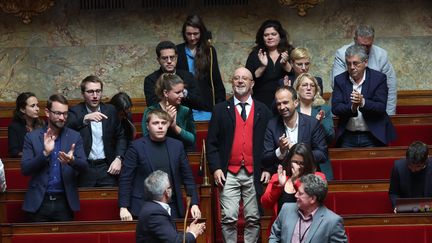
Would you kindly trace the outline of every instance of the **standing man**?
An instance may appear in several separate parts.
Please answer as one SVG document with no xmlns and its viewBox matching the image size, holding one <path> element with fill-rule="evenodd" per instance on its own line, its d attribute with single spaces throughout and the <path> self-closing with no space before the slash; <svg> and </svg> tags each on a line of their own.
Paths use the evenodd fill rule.
<svg viewBox="0 0 432 243">
<path fill-rule="evenodd" d="M 332 96 L 332 113 L 339 118 L 339 122 L 336 137 L 337 147 L 370 147 L 385 146 L 396 137 L 395 130 L 386 111 L 387 97 L 387 79 L 385 74 L 372 69 L 368 68 L 368 56 L 363 46 L 353 45 L 346 50 L 345 57 L 345 61 L 349 70 L 336 76 Z"/>
<path fill-rule="evenodd" d="M 68 102 L 64 96 L 60 95 L 51 95 L 48 100 L 45 112 L 48 119 L 47 127 L 38 129 L 26 135 L 23 148 L 23 155 L 21 163 L 21 170 L 23 175 L 31 177 L 22 208 L 28 213 L 30 220 L 34 222 L 53 221 L 69 221 L 73 219 L 73 211 L 79 211 L 80 207 L 79 202 L 79 196 L 77 187 L 76 174 L 81 173 L 86 171 L 87 167 L 86 157 L 84 153 L 82 140 L 79 133 L 64 126 L 68 115 Z"/>
<path fill-rule="evenodd" d="M 301 184 L 295 195 L 298 203 L 285 203 L 272 227 L 269 243 L 281 242 L 282 243 L 300 242 L 317 243 L 338 243 L 348 242 L 344 227 L 342 218 L 324 206 L 324 201 L 328 190 L 326 182 L 320 177 L 314 174 L 309 174 L 300 178 Z"/>
<path fill-rule="evenodd" d="M 185 207 L 183 203 L 181 185 L 183 184 L 186 191 L 187 195 L 191 197 L 191 214 L 193 218 L 201 218 L 201 213 L 198 206 L 198 195 L 191 168 L 181 141 L 165 136 L 170 126 L 172 119 L 168 113 L 159 109 L 154 109 L 148 113 L 146 122 L 149 136 L 145 136 L 132 142 L 125 156 L 124 167 L 120 176 L 119 189 L 119 196 L 120 218 L 125 222 L 137 217 L 147 196 L 142 186 L 142 182 L 155 170 L 162 170 L 168 174 L 171 182 L 173 195 L 169 203 L 171 208 L 171 215 L 174 219 L 179 218 L 183 218 L 185 214 Z"/>
<path fill-rule="evenodd" d="M 79 186 L 84 187 L 117 186 L 117 177 L 121 171 L 123 157 L 127 147 L 127 143 L 121 123 L 118 118 L 116 110 L 113 105 L 101 103 L 103 88 L 103 82 L 96 76 L 87 76 L 81 83 L 81 91 L 84 101 L 71 108 L 69 113 L 68 126 L 74 130 L 79 131 L 84 141 L 84 149 L 88 159 L 89 168 L 88 172 L 79 177 Z"/>
<path fill-rule="evenodd" d="M 144 94 L 146 99 L 146 103 L 148 107 L 156 104 L 160 101 L 155 92 L 155 86 L 156 82 L 163 73 L 169 73 L 178 75 L 184 82 L 185 86 L 184 97 L 182 103 L 186 106 L 192 109 L 201 110 L 205 110 L 210 111 L 212 107 L 207 107 L 201 100 L 202 95 L 206 94 L 200 94 L 197 85 L 197 81 L 193 75 L 186 70 L 176 70 L 178 54 L 176 46 L 173 42 L 169 41 L 161 41 L 156 47 L 157 60 L 160 65 L 160 69 L 156 70 L 151 74 L 145 77 L 144 84 Z"/>
<path fill-rule="evenodd" d="M 369 57 L 368 60 L 368 67 L 375 70 L 379 71 L 383 73 L 387 76 L 387 81 L 388 93 L 386 111 L 388 115 L 395 115 L 396 111 L 397 97 L 397 81 L 395 72 L 392 65 L 389 61 L 387 51 L 380 47 L 373 44 L 374 40 L 374 31 L 373 27 L 366 25 L 358 25 L 355 31 L 354 42 L 349 44 L 342 47 L 336 51 L 331 80 L 332 82 L 332 89 L 334 86 L 334 78 L 338 75 L 348 70 L 345 60 L 345 53 L 348 47 L 354 44 L 359 45 L 364 47 Z"/>
<path fill-rule="evenodd" d="M 240 199 L 242 199 L 246 224 L 244 236 L 245 242 L 257 242 L 260 230 L 260 214 L 258 204 L 258 200 L 262 193 L 262 183 L 268 183 L 271 174 L 261 166 L 261 159 L 265 127 L 272 114 L 264 104 L 252 99 L 251 95 L 254 84 L 251 72 L 242 66 L 236 70 L 232 79 L 232 86 L 235 96 L 226 101 L 218 103 L 214 108 L 209 125 L 207 140 L 207 155 L 210 170 L 213 174 L 215 183 L 219 186 L 220 194 L 220 202 L 222 214 L 222 233 L 225 242 L 237 242 L 237 225 Z"/>
<path fill-rule="evenodd" d="M 328 150 L 324 132 L 319 120 L 314 117 L 299 113 L 296 108 L 298 105 L 297 93 L 295 89 L 289 86 L 278 87 L 275 93 L 275 102 L 279 115 L 271 119 L 268 123 L 265 134 L 264 143 L 264 148 L 263 163 L 272 168 L 272 172 L 275 174 L 278 164 L 281 164 L 291 148 L 294 144 L 303 142 L 310 145 L 316 162 L 319 166 L 321 171 L 325 173 L 328 179 L 333 177 L 331 165 L 328 159 Z"/>
<path fill-rule="evenodd" d="M 172 185 L 170 182 L 168 174 L 160 170 L 156 170 L 147 177 L 144 182 L 144 190 L 149 199 L 149 201 L 144 202 L 140 212 L 138 223 L 136 229 L 136 243 L 168 242 L 177 243 L 181 243 L 184 237 L 186 243 L 191 243 L 196 242 L 196 238 L 205 232 L 205 223 L 197 223 L 197 218 L 191 223 L 186 232 L 177 232 L 177 230 L 171 216 L 171 208 L 169 204 L 173 193 Z"/>
</svg>

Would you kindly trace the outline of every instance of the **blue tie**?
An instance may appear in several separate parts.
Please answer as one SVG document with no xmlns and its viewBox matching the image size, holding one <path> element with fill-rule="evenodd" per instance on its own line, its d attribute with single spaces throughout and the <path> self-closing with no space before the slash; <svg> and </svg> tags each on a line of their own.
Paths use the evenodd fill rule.
<svg viewBox="0 0 432 243">
<path fill-rule="evenodd" d="M 239 103 L 239 105 L 240 105 L 242 109 L 241 112 L 241 116 L 244 122 L 245 120 L 246 122 L 246 108 L 245 108 L 247 104 L 248 103 Z"/>
</svg>

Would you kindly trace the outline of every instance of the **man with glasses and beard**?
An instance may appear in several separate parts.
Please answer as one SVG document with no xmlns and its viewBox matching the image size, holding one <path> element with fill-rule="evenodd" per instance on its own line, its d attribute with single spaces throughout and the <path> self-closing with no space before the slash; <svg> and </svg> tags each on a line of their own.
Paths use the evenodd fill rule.
<svg viewBox="0 0 432 243">
<path fill-rule="evenodd" d="M 156 82 L 163 73 L 169 73 L 178 75 L 184 82 L 185 86 L 184 97 L 182 104 L 192 109 L 199 110 L 206 110 L 210 111 L 212 107 L 207 107 L 201 99 L 203 94 L 199 94 L 199 90 L 197 86 L 197 81 L 193 75 L 186 70 L 177 70 L 176 68 L 178 55 L 176 46 L 173 42 L 169 41 L 161 41 L 156 47 L 157 61 L 160 65 L 160 68 L 149 75 L 145 77 L 144 84 L 144 93 L 146 101 L 147 106 L 155 105 L 160 101 L 155 92 L 155 88 Z"/>
<path fill-rule="evenodd" d="M 69 221 L 73 219 L 73 211 L 80 211 L 78 190 L 76 186 L 76 174 L 87 171 L 87 165 L 86 158 L 83 147 L 83 142 L 79 133 L 64 126 L 68 115 L 68 102 L 64 96 L 60 95 L 53 95 L 48 99 L 45 113 L 48 119 L 47 126 L 33 131 L 25 136 L 21 166 L 22 173 L 26 176 L 31 176 L 28 189 L 26 193 L 23 205 L 23 210 L 27 212 L 31 221 L 35 222 L 52 221 Z"/>
</svg>

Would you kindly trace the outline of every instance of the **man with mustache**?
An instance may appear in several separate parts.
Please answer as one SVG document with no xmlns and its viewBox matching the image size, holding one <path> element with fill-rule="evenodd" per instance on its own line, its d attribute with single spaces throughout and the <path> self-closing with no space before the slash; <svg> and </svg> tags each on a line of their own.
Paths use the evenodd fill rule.
<svg viewBox="0 0 432 243">
<path fill-rule="evenodd" d="M 117 186 L 117 177 L 120 173 L 123 157 L 127 147 L 127 141 L 116 110 L 114 106 L 110 104 L 106 104 L 102 102 L 103 83 L 97 76 L 91 75 L 83 79 L 80 86 L 84 101 L 75 106 L 70 109 L 68 121 L 68 126 L 74 130 L 79 131 L 84 141 L 84 149 L 88 159 L 89 169 L 87 173 L 80 175 L 79 180 L 79 186 L 84 187 Z"/>
<path fill-rule="evenodd" d="M 272 172 L 275 174 L 278 164 L 281 164 L 288 153 L 290 148 L 295 144 L 301 142 L 309 144 L 311 146 L 314 157 L 317 164 L 325 162 L 328 156 L 328 151 L 322 126 L 316 118 L 297 112 L 296 108 L 298 105 L 297 93 L 295 89 L 289 86 L 284 86 L 277 89 L 275 93 L 275 102 L 279 115 L 279 116 L 274 117 L 268 122 L 265 134 L 264 143 L 263 165 L 272 167 Z"/>
<path fill-rule="evenodd" d="M 215 184 L 219 187 L 222 216 L 222 231 L 224 242 L 237 242 L 237 226 L 240 198 L 243 202 L 245 221 L 244 242 L 258 242 L 260 230 L 260 215 L 258 201 L 262 193 L 262 183 L 268 183 L 270 176 L 268 170 L 261 165 L 261 159 L 265 127 L 272 114 L 266 105 L 251 98 L 253 83 L 252 73 L 247 69 L 242 67 L 235 70 L 232 80 L 232 88 L 234 92 L 234 96 L 228 100 L 218 103 L 214 108 L 209 125 L 207 140 L 207 156 L 210 170 L 214 177 Z"/>
<path fill-rule="evenodd" d="M 31 221 L 35 222 L 58 221 L 68 221 L 73 220 L 73 211 L 79 211 L 80 207 L 78 190 L 76 184 L 76 174 L 87 171 L 87 165 L 86 158 L 83 147 L 83 142 L 79 133 L 64 126 L 68 115 L 68 102 L 64 96 L 60 95 L 53 95 L 48 99 L 45 113 L 48 119 L 47 126 L 33 131 L 26 135 L 23 148 L 23 155 L 21 163 L 21 170 L 23 175 L 31 177 L 22 208 L 27 212 Z"/>
</svg>

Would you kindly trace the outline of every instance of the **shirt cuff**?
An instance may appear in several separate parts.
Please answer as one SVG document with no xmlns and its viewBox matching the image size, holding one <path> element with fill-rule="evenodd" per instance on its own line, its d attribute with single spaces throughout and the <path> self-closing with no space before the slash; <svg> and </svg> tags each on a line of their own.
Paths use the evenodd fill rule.
<svg viewBox="0 0 432 243">
<path fill-rule="evenodd" d="M 281 160 L 283 160 L 284 156 L 285 158 L 286 153 L 283 153 L 282 155 L 280 148 L 278 147 L 275 151 L 276 157 Z"/>
</svg>

